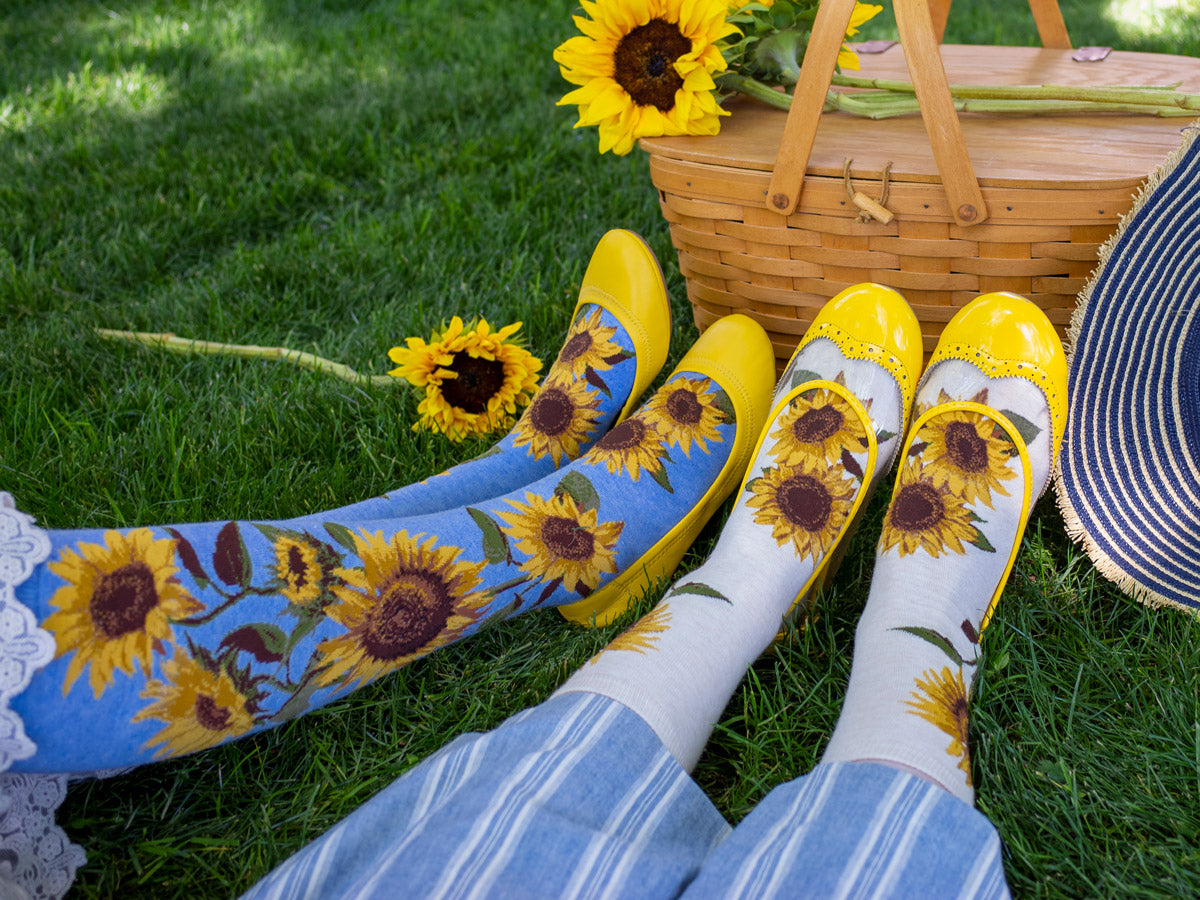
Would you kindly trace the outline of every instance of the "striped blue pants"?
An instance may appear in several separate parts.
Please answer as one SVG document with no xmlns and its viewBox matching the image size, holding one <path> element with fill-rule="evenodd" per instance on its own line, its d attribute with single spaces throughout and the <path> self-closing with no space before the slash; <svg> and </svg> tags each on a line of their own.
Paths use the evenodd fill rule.
<svg viewBox="0 0 1200 900">
<path fill-rule="evenodd" d="M 265 898 L 651 898 L 888 897 L 987 898 L 1008 896 L 998 835 L 983 815 L 934 785 L 899 770 L 871 763 L 821 764 L 809 774 L 775 789 L 733 830 L 640 718 L 615 701 L 593 694 L 566 694 L 513 717 L 491 733 L 463 735 L 413 769 L 263 879 L 244 897 Z"/>
</svg>

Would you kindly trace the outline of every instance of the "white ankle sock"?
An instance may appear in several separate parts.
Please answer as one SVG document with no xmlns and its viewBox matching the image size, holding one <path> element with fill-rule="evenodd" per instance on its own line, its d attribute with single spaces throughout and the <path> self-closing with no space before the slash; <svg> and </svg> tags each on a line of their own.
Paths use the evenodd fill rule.
<svg viewBox="0 0 1200 900">
<path fill-rule="evenodd" d="M 950 358 L 934 365 L 919 388 L 913 427 L 920 428 L 905 459 L 900 460 L 897 484 L 880 539 L 870 594 L 857 630 L 852 670 L 843 709 L 822 761 L 876 760 L 914 771 L 971 804 L 973 795 L 968 744 L 968 698 L 980 660 L 978 637 L 986 623 L 994 592 L 1006 574 L 1023 526 L 1021 512 L 1027 485 L 1031 504 L 1044 488 L 1050 475 L 1051 435 L 1049 410 L 1043 393 L 1029 381 L 1017 377 L 990 378 L 969 362 Z M 1030 466 L 1028 478 L 1007 434 L 991 418 L 971 410 L 938 412 L 921 426 L 920 416 L 928 408 L 947 399 L 973 401 L 1000 411 L 1027 441 Z"/>
</svg>

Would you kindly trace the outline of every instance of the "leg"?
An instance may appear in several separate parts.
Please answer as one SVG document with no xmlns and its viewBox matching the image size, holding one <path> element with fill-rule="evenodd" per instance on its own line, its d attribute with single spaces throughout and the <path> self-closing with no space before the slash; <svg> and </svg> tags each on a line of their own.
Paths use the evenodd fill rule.
<svg viewBox="0 0 1200 900">
<path fill-rule="evenodd" d="M 979 636 L 990 618 L 1020 542 L 1032 499 L 1044 489 L 1062 432 L 1066 371 L 1062 350 L 1048 322 L 1034 306 L 1010 295 L 989 295 L 965 307 L 947 327 L 917 396 L 918 416 L 905 443 L 902 468 L 885 521 L 868 601 L 857 631 L 853 666 L 843 711 L 821 762 L 813 772 L 772 792 L 713 854 L 685 897 L 751 897 L 792 896 L 1007 897 L 998 834 L 975 808 L 968 751 L 967 696 L 979 659 Z"/>
<path fill-rule="evenodd" d="M 544 606 L 585 605 L 600 618 L 620 613 L 629 595 L 675 566 L 690 540 L 737 482 L 762 421 L 771 381 L 771 349 L 760 327 L 736 315 L 711 326 L 659 392 L 688 394 L 706 442 L 688 458 L 668 451 L 669 425 L 653 401 L 565 469 L 504 496 L 427 516 L 376 520 L 321 519 L 307 524 L 238 522 L 49 534 L 49 559 L 34 568 L 14 596 L 53 638 L 55 657 L 11 703 L 32 745 L 13 767 L 16 772 L 74 772 L 128 766 L 198 750 L 280 723 L 478 630 L 485 623 Z"/>
</svg>

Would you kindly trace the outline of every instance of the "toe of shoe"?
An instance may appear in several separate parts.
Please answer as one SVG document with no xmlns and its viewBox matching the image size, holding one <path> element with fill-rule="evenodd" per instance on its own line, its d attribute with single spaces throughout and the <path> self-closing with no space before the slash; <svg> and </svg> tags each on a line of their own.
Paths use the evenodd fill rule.
<svg viewBox="0 0 1200 900">
<path fill-rule="evenodd" d="M 1061 340 L 1044 312 L 1034 303 L 1014 293 L 997 292 L 979 296 L 956 313 L 944 330 L 930 362 L 930 366 L 944 358 L 960 358 L 975 363 L 993 376 L 1008 375 L 1027 378 L 1041 388 L 1049 404 L 1053 431 L 1053 453 L 1056 458 L 1062 438 L 1066 415 L 1068 369 Z"/>
</svg>

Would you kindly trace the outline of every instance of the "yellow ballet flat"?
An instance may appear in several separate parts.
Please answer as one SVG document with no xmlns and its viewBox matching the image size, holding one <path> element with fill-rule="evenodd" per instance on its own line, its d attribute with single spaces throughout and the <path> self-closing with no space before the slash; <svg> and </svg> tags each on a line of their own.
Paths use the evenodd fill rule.
<svg viewBox="0 0 1200 900">
<path fill-rule="evenodd" d="M 1014 293 L 996 292 L 979 296 L 958 311 L 944 329 L 927 368 L 943 359 L 956 358 L 971 362 L 991 377 L 1017 376 L 1028 379 L 1041 389 L 1049 405 L 1053 435 L 1052 466 L 1057 459 L 1064 431 L 1067 412 L 1067 389 L 1068 369 L 1061 340 L 1045 314 L 1036 304 Z"/>
<path fill-rule="evenodd" d="M 636 407 L 641 395 L 654 380 L 665 362 L 669 349 L 672 325 L 669 298 L 661 268 L 651 248 L 640 236 L 628 230 L 615 229 L 607 232 L 597 244 L 585 273 L 572 320 L 582 305 L 589 303 L 601 306 L 615 316 L 632 338 L 636 357 L 635 381 L 629 397 L 614 424 L 623 421 Z"/>
<path fill-rule="evenodd" d="M 1051 470 L 1056 464 L 1066 419 L 1068 369 L 1062 344 L 1052 325 L 1039 307 L 1017 294 L 998 292 L 979 296 L 961 309 L 946 326 L 930 359 L 929 370 L 942 360 L 958 359 L 970 362 L 991 378 L 1016 377 L 1027 379 L 1041 389 L 1049 405 L 1052 435 Z M 967 411 L 987 416 L 1005 431 L 1017 449 L 1024 476 L 1024 489 L 1018 529 L 1002 576 L 982 619 L 980 633 L 989 624 L 1013 566 L 1033 503 L 1031 465 L 1026 442 L 1011 420 L 1000 411 L 986 405 L 969 401 L 950 401 L 933 406 L 917 418 L 908 432 L 900 458 L 904 459 L 923 425 L 931 419 L 946 412 Z"/>
<path fill-rule="evenodd" d="M 811 323 L 785 370 L 786 375 L 803 349 L 815 340 L 823 338 L 831 340 L 847 358 L 868 360 L 883 366 L 894 378 L 901 392 L 902 434 L 906 426 L 922 367 L 923 352 L 920 324 L 905 298 L 893 289 L 875 283 L 864 283 L 845 289 L 827 302 Z M 784 622 L 795 621 L 806 608 L 805 598 L 820 587 L 836 572 L 869 498 L 869 490 L 863 489 L 857 496 L 833 547 L 798 591 Z M 878 465 L 876 430 L 862 402 L 843 385 L 823 379 L 802 380 L 796 375 L 791 386 L 775 404 L 768 418 L 771 423 L 799 394 L 816 388 L 828 390 L 842 397 L 863 423 L 869 442 L 867 463 L 864 469 L 863 484 L 869 486 Z M 751 458 L 757 458 L 770 426 L 762 432 Z M 781 631 L 775 640 L 784 639 L 787 631 Z"/>
<path fill-rule="evenodd" d="M 753 455 L 752 450 L 763 427 L 774 383 L 774 353 L 769 339 L 760 325 L 745 315 L 734 314 L 714 322 L 700 337 L 672 373 L 692 372 L 708 376 L 726 392 L 735 411 L 736 431 L 728 459 L 715 480 L 696 505 L 641 558 L 584 600 L 558 607 L 564 618 L 581 625 L 606 625 L 620 616 L 634 599 L 643 595 L 651 584 L 672 573 L 709 518 L 740 481 Z"/>
</svg>

